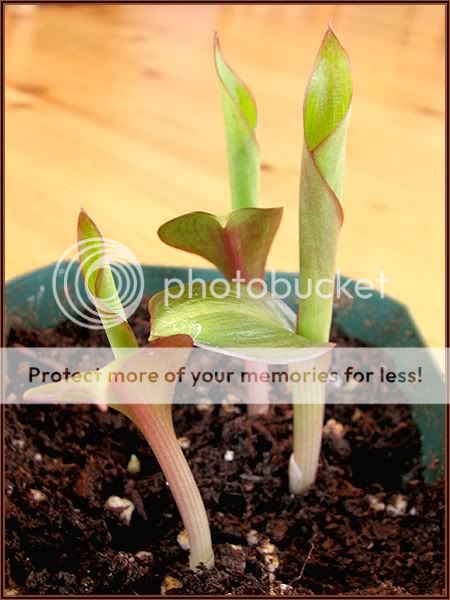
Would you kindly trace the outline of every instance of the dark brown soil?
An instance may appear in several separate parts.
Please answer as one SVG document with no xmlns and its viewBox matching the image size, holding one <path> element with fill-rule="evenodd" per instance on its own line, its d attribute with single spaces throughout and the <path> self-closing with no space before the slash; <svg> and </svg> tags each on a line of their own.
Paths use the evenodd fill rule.
<svg viewBox="0 0 450 600">
<path fill-rule="evenodd" d="M 442 594 L 444 587 L 444 482 L 426 486 L 418 463 L 419 447 L 418 434 L 406 406 L 334 406 L 327 409 L 327 419 L 333 418 L 345 427 L 344 438 L 325 433 L 321 464 L 316 485 L 306 497 L 294 498 L 287 491 L 287 465 L 291 450 L 291 409 L 287 406 L 272 407 L 271 417 L 248 418 L 243 407 L 212 407 L 206 411 L 190 405 L 173 408 L 176 433 L 190 441 L 185 451 L 207 507 L 217 560 L 215 569 L 193 573 L 187 567 L 188 556 L 176 540 L 183 526 L 165 481 L 147 444 L 131 422 L 116 412 L 101 413 L 95 406 L 62 406 L 50 407 L 10 406 L 6 408 L 6 502 L 7 588 L 20 592 L 37 594 L 158 594 L 167 575 L 177 580 L 180 587 L 167 594 L 374 594 Z M 9 344 L 57 346 L 104 344 L 103 336 L 65 324 L 54 331 L 11 331 Z M 129 526 L 104 506 L 111 494 L 127 498 L 136 505 Z M 133 476 L 126 470 L 131 454 L 138 455 L 142 469 Z M 144 341 L 149 324 L 139 315 L 133 323 Z M 235 453 L 232 461 L 223 459 L 228 449 Z"/>
</svg>

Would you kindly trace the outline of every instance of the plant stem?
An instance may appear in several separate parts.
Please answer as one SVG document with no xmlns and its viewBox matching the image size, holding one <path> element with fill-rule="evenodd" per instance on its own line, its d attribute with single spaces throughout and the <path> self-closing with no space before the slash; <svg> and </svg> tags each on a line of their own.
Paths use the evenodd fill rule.
<svg viewBox="0 0 450 600">
<path fill-rule="evenodd" d="M 178 507 L 184 525 L 188 533 L 190 549 L 190 566 L 194 570 L 202 564 L 209 568 L 214 565 L 214 557 L 208 520 L 205 508 L 198 488 L 186 459 L 179 445 L 174 431 L 170 405 L 139 405 L 126 405 L 126 413 L 135 423 L 140 430 L 151 447 L 162 470 L 168 482 L 172 494 Z"/>
<path fill-rule="evenodd" d="M 293 452 L 290 459 L 289 468 L 289 485 L 291 493 L 298 494 L 303 494 L 307 492 L 315 480 L 319 461 L 322 437 L 326 390 L 326 383 L 309 379 L 305 376 L 300 383 L 292 386 L 293 392 Z M 296 366 L 303 372 L 328 372 L 331 362 L 331 351 L 311 360 Z"/>
<path fill-rule="evenodd" d="M 290 458 L 289 467 L 289 482 L 290 492 L 294 494 L 303 494 L 307 492 L 315 480 L 317 471 L 321 447 L 325 401 L 325 384 L 316 382 L 307 382 L 293 386 L 293 452 Z M 300 397 L 304 403 L 297 402 Z"/>
</svg>

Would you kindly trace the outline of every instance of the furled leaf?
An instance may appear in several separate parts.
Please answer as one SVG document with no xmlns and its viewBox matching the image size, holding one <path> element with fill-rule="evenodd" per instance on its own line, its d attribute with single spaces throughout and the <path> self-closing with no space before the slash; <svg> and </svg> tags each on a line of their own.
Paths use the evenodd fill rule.
<svg viewBox="0 0 450 600">
<path fill-rule="evenodd" d="M 331 318 L 338 236 L 343 220 L 343 213 L 340 201 L 342 197 L 346 139 L 352 93 L 352 81 L 348 56 L 330 28 L 324 38 L 306 91 L 304 107 L 304 141 L 300 193 L 300 292 L 302 297 L 299 304 L 298 332 L 313 340 L 321 342 L 328 340 Z"/>
<path fill-rule="evenodd" d="M 199 255 L 213 263 L 229 279 L 235 277 L 238 270 L 243 279 L 263 278 L 267 256 L 274 237 L 279 226 L 282 214 L 282 208 L 263 209 L 251 208 L 244 208 L 235 211 L 224 217 L 218 217 L 206 212 L 194 212 L 181 216 L 166 223 L 160 227 L 158 234 L 162 241 L 174 247 Z"/>
<path fill-rule="evenodd" d="M 87 214 L 81 209 L 78 221 L 78 238 L 80 265 L 90 296 L 94 303 L 101 319 L 110 344 L 116 355 L 119 356 L 121 348 L 137 347 L 137 340 L 127 321 L 116 287 L 111 269 L 105 258 L 103 247 L 103 238 L 97 227 Z"/>
<path fill-rule="evenodd" d="M 224 116 L 233 209 L 256 206 L 259 190 L 260 165 L 259 150 L 255 135 L 255 130 L 257 118 L 256 104 L 250 91 L 226 63 L 221 52 L 217 35 L 215 35 L 215 63 L 220 85 L 220 89 Z"/>
<path fill-rule="evenodd" d="M 164 290 L 151 298 L 149 304 L 152 326 L 151 338 L 181 333 L 189 335 L 193 340 L 195 345 L 231 355 L 251 360 L 262 360 L 273 364 L 296 361 L 321 354 L 329 348 L 330 344 L 319 344 L 313 347 L 309 340 L 295 333 L 295 315 L 284 303 L 267 293 L 257 292 L 258 300 L 243 286 L 217 281 L 211 288 L 209 282 L 195 283 L 187 289 L 176 286 L 170 288 L 171 299 Z"/>
</svg>

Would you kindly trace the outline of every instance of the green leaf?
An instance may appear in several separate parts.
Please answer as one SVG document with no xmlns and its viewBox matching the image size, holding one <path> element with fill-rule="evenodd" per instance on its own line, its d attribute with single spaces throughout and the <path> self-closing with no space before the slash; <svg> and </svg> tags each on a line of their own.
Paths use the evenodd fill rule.
<svg viewBox="0 0 450 600">
<path fill-rule="evenodd" d="M 32 402 L 45 404 L 58 403 L 71 403 L 75 404 L 94 403 L 100 406 L 106 406 L 107 372 L 109 368 L 113 370 L 117 363 L 114 361 L 107 366 L 104 371 L 86 371 L 80 374 L 80 380 L 74 377 L 54 383 L 45 384 L 27 389 L 23 395 L 23 399 L 27 402 Z"/>
<path fill-rule="evenodd" d="M 111 269 L 106 260 L 104 252 L 102 235 L 93 221 L 82 209 L 78 221 L 78 238 L 80 265 L 86 284 L 103 324 L 106 333 L 111 346 L 117 356 L 121 355 L 120 348 L 138 347 L 137 340 L 127 321 L 116 287 Z"/>
<path fill-rule="evenodd" d="M 235 211 L 224 217 L 218 217 L 206 212 L 194 212 L 181 216 L 166 223 L 160 227 L 158 234 L 162 241 L 174 247 L 199 255 L 213 263 L 229 279 L 235 278 L 238 269 L 242 278 L 246 280 L 264 277 L 266 259 L 271 245 L 280 223 L 282 214 L 282 208 L 265 209 L 249 208 L 245 208 Z"/>
<path fill-rule="evenodd" d="M 172 298 L 166 297 L 166 291 L 160 292 L 151 298 L 149 304 L 152 326 L 151 338 L 181 333 L 191 336 L 195 345 L 250 360 L 262 360 L 272 364 L 297 361 L 319 355 L 328 350 L 330 344 L 319 344 L 313 347 L 309 340 L 295 333 L 295 314 L 282 302 L 272 297 L 269 293 L 263 294 L 261 290 L 255 290 L 251 294 L 245 286 L 231 284 L 225 281 L 215 281 L 212 288 L 208 282 L 195 283 L 187 289 L 176 285 L 170 288 Z M 254 298 L 255 294 L 262 296 L 259 300 Z"/>
<path fill-rule="evenodd" d="M 217 35 L 215 35 L 215 64 L 219 80 L 224 117 L 233 209 L 256 206 L 259 192 L 260 163 L 259 150 L 255 135 L 257 117 L 256 104 L 250 91 L 226 63 L 221 52 Z"/>
<path fill-rule="evenodd" d="M 343 221 L 343 211 L 340 201 L 343 191 L 346 139 L 352 94 L 352 81 L 348 56 L 331 29 L 325 34 L 306 92 L 304 107 L 304 141 L 300 193 L 300 289 L 301 299 L 299 304 L 298 333 L 321 343 L 328 340 L 331 321 L 337 246 L 340 229 Z"/>
</svg>

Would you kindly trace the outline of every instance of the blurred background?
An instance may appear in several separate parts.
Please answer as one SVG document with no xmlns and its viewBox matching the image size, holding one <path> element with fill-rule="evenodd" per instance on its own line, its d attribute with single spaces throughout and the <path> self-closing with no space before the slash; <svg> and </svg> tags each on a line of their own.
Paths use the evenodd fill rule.
<svg viewBox="0 0 450 600">
<path fill-rule="evenodd" d="M 408 305 L 429 345 L 445 345 L 445 5 L 96 5 L 90 3 L 5 6 L 6 148 L 6 273 L 7 279 L 55 261 L 76 239 L 76 219 L 81 205 L 98 224 L 103 234 L 127 245 L 144 264 L 206 266 L 202 259 L 165 246 L 155 234 L 160 223 L 186 212 L 199 209 L 224 215 L 230 208 L 224 132 L 212 51 L 214 30 L 218 30 L 225 57 L 255 94 L 259 111 L 258 137 L 262 156 L 261 207 L 284 206 L 284 218 L 267 267 L 295 271 L 298 263 L 297 217 L 302 131 L 301 113 L 304 88 L 329 20 L 351 58 L 354 77 L 354 100 L 349 135 L 344 206 L 345 218 L 340 240 L 338 267 L 348 276 L 378 278 L 382 269 L 387 277 L 386 292 Z"/>
</svg>

